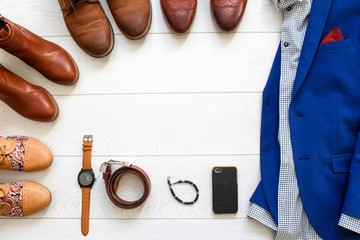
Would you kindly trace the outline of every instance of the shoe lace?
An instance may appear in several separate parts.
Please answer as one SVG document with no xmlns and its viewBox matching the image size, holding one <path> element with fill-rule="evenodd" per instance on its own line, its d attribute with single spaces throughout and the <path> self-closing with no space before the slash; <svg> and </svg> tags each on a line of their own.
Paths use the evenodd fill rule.
<svg viewBox="0 0 360 240">
<path fill-rule="evenodd" d="M 0 146 L 0 165 L 3 165 L 5 160 L 6 160 L 6 145 L 1 146 L 3 147 Z"/>
<path fill-rule="evenodd" d="M 7 213 L 8 215 L 11 211 L 11 207 L 7 202 L 7 197 L 6 193 L 4 189 L 0 187 L 0 215 Z"/>
<path fill-rule="evenodd" d="M 67 16 L 69 15 L 73 12 L 75 12 L 76 15 L 78 15 L 75 7 L 83 3 L 85 3 L 89 1 L 87 0 L 70 0 L 70 2 L 69 0 L 70 4 L 67 8 L 61 9 L 64 11 L 71 11 L 65 15 Z M 93 0 L 92 2 L 94 2 Z"/>
</svg>

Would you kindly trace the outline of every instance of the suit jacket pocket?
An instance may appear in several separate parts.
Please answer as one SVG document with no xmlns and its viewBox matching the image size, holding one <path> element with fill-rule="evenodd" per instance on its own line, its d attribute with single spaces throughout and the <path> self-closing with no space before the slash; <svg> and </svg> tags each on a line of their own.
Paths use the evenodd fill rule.
<svg viewBox="0 0 360 240">
<path fill-rule="evenodd" d="M 336 50 L 348 47 L 352 47 L 353 45 L 352 40 L 350 39 L 344 39 L 346 40 L 341 40 L 327 43 L 319 45 L 317 52 L 317 54 L 318 54 L 330 51 L 336 51 Z"/>
<path fill-rule="evenodd" d="M 332 157 L 332 169 L 334 173 L 348 173 L 349 171 L 351 161 L 352 157 L 352 153 L 346 153 L 348 154 L 344 154 L 334 155 Z"/>
</svg>

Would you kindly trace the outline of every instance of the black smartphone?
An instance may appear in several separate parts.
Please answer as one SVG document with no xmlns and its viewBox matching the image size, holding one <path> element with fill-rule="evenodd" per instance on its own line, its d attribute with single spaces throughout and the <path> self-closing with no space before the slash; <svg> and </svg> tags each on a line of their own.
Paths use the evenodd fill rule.
<svg viewBox="0 0 360 240">
<path fill-rule="evenodd" d="M 214 167 L 212 170 L 212 177 L 213 199 L 213 212 L 216 214 L 233 214 L 237 213 L 238 209 L 238 195 L 237 172 L 237 167 Z"/>
</svg>

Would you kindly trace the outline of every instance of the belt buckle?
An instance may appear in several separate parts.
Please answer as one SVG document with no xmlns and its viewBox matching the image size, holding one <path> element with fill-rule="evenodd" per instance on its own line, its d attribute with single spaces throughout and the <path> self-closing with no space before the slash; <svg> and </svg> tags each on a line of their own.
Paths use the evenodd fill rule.
<svg viewBox="0 0 360 240">
<path fill-rule="evenodd" d="M 84 142 L 88 141 L 86 142 L 93 142 L 93 135 L 84 135 L 83 140 Z"/>
</svg>

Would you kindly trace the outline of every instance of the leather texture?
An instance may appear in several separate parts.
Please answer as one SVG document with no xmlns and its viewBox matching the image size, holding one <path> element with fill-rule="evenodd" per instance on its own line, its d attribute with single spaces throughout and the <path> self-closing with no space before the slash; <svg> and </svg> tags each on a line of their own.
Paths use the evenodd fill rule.
<svg viewBox="0 0 360 240">
<path fill-rule="evenodd" d="M 82 211 L 81 226 L 81 230 L 84 236 L 88 235 L 89 229 L 90 207 L 91 191 L 91 187 L 82 187 Z M 86 170 L 92 170 L 91 165 L 91 157 L 92 145 L 92 141 L 84 141 L 83 144 L 83 169 Z"/>
<path fill-rule="evenodd" d="M 0 19 L 0 48 L 17 57 L 35 69 L 48 79 L 58 84 L 65 85 L 71 85 L 77 83 L 79 76 L 79 71 L 77 65 L 69 54 L 61 47 L 38 36 L 21 26 L 12 22 L 9 20 L 1 16 Z"/>
<path fill-rule="evenodd" d="M 123 34 L 128 38 L 134 40 L 139 39 L 145 36 L 148 32 L 151 24 L 152 14 L 151 4 L 150 0 L 107 0 L 108 5 L 114 18 L 117 25 Z"/>
<path fill-rule="evenodd" d="M 83 144 L 83 169 L 86 170 L 90 170 L 92 169 L 91 164 L 91 159 L 92 143 L 91 141 L 84 141 Z"/>
<path fill-rule="evenodd" d="M 82 211 L 81 226 L 81 230 L 83 235 L 85 236 L 89 233 L 89 229 L 90 211 L 90 204 L 91 192 L 91 188 L 89 187 L 83 187 L 82 190 Z"/>
<path fill-rule="evenodd" d="M 221 31 L 226 32 L 232 32 L 236 30 L 239 25 L 240 21 L 241 20 L 247 5 L 247 0 L 211 0 L 211 9 L 213 18 L 216 24 Z"/>
<path fill-rule="evenodd" d="M 339 226 L 339 220 L 342 214 L 359 219 L 360 215 L 360 84 L 360 32 L 353 29 L 360 29 L 360 6 L 358 0 L 347 0 L 345 5 L 343 0 L 313 1 L 306 33 L 297 71 L 288 115 L 291 133 L 292 146 L 296 175 L 303 205 L 310 222 L 319 236 L 326 240 L 339 239 L 343 240 L 360 239 L 359 234 Z M 279 82 L 281 70 L 281 48 L 285 43 L 281 42 L 279 46 L 269 78 L 263 93 L 260 154 L 261 164 L 261 181 L 251 199 L 252 202 L 270 212 L 275 222 L 278 223 L 278 193 L 280 161 L 280 149 L 278 139 L 279 117 Z M 320 44 L 334 27 L 339 27 L 345 39 L 324 44 Z"/>
<path fill-rule="evenodd" d="M 15 154 L 23 161 L 23 166 L 22 171 L 31 172 L 43 170 L 47 168 L 52 164 L 53 156 L 49 148 L 37 139 L 30 137 L 23 140 L 22 143 L 25 145 L 23 149 L 23 155 L 17 152 L 15 147 L 19 145 L 19 139 L 22 137 L 18 137 L 8 138 L 0 138 L 0 162 L 0 169 L 9 170 L 16 170 L 18 169 L 13 169 L 10 158 L 11 158 L 10 154 L 12 154 L 15 150 Z M 5 161 L 1 161 L 3 159 Z"/>
<path fill-rule="evenodd" d="M 51 95 L 51 94 L 44 89 L 38 86 L 31 84 L 20 77 L 11 72 L 1 65 L 0 66 L 0 100 L 7 104 L 11 108 L 19 114 L 24 117 L 35 121 L 48 122 L 54 121 L 58 116 L 59 112 L 59 108 L 55 100 Z"/>
<path fill-rule="evenodd" d="M 16 183 L 0 184 L 0 215 L 7 216 L 28 216 L 36 213 L 46 208 L 50 203 L 52 198 L 50 191 L 43 186 L 39 184 L 32 182 L 27 181 L 20 184 Z M 11 194 L 8 193 L 12 190 Z M 15 197 L 15 202 L 13 198 L 13 197 Z M 21 185 L 21 187 L 18 186 Z"/>
<path fill-rule="evenodd" d="M 99 1 L 95 0 L 58 0 L 62 11 L 65 23 L 72 37 L 79 47 L 88 54 L 94 57 L 104 57 L 111 53 L 114 46 L 114 37 L 111 25 Z"/>
<path fill-rule="evenodd" d="M 145 171 L 134 165 L 129 166 L 131 167 L 122 167 L 118 169 L 111 174 L 111 166 L 109 165 L 106 169 L 105 173 L 103 174 L 103 178 L 105 181 L 106 190 L 109 198 L 117 207 L 124 209 L 133 209 L 138 207 L 144 203 L 148 197 L 150 193 L 151 189 L 151 183 L 149 178 Z M 120 198 L 116 193 L 119 183 L 121 179 L 125 174 L 133 174 L 138 177 L 141 181 L 143 185 L 144 189 L 143 195 L 139 199 L 135 201 L 127 201 Z"/>
<path fill-rule="evenodd" d="M 197 0 L 161 0 L 161 5 L 163 13 L 170 29 L 174 32 L 178 34 L 185 34 L 189 32 L 193 23 L 195 16 L 197 8 Z"/>
</svg>

